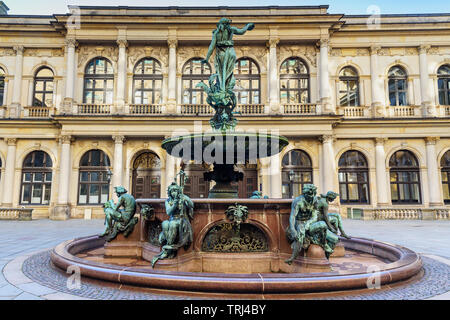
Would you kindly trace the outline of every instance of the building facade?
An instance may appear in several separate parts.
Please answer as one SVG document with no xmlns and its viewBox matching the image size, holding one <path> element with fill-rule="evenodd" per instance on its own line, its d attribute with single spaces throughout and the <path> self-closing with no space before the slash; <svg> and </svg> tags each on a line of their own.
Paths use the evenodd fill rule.
<svg viewBox="0 0 450 320">
<path fill-rule="evenodd" d="M 237 27 L 253 21 L 256 29 L 235 39 L 239 129 L 281 134 L 291 142 L 280 155 L 251 164 L 239 165 L 245 180 L 239 183 L 239 197 L 249 197 L 255 189 L 272 198 L 290 198 L 298 195 L 304 183 L 315 183 L 321 192 L 338 190 L 341 214 L 354 218 L 362 213 L 365 218 L 449 218 L 450 204 L 450 14 L 428 15 L 384 15 L 373 25 L 369 17 L 327 13 L 328 6 L 298 7 L 273 7 L 257 8 L 233 7 L 198 8 L 70 7 L 71 13 L 48 16 L 0 16 L 0 142 L 1 186 L 0 208 L 33 208 L 33 218 L 103 218 L 102 204 L 112 195 L 112 186 L 123 185 L 138 198 L 165 197 L 167 188 L 181 165 L 180 161 L 166 154 L 161 145 L 162 140 L 175 134 L 208 130 L 212 112 L 196 83 L 207 80 L 214 66 L 200 63 L 205 56 L 211 39 L 211 31 L 221 16 L 229 17 Z M 185 191 L 193 197 L 207 197 L 210 185 L 202 179 L 207 164 L 186 164 L 189 178 Z"/>
</svg>

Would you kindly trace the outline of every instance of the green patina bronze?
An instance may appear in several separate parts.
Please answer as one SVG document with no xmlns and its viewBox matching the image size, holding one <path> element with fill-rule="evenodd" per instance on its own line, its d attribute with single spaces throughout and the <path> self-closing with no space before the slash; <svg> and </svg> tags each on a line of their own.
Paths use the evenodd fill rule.
<svg viewBox="0 0 450 320">
<path fill-rule="evenodd" d="M 105 238 L 106 241 L 111 241 L 115 239 L 119 233 L 123 233 L 126 238 L 133 230 L 138 221 L 138 217 L 134 217 L 136 210 L 136 202 L 133 196 L 126 193 L 128 192 L 123 186 L 118 186 L 114 188 L 118 198 L 116 205 L 112 199 L 108 201 L 104 204 L 105 220 L 105 231 L 100 236 Z"/>
<path fill-rule="evenodd" d="M 161 252 L 152 258 L 152 267 L 154 267 L 158 260 L 169 259 L 175 258 L 180 248 L 188 249 L 193 240 L 193 232 L 190 220 L 193 220 L 194 205 L 192 201 L 188 196 L 184 195 L 184 186 L 187 179 L 185 172 L 182 169 L 177 176 L 180 176 L 180 184 L 173 182 L 168 188 L 168 198 L 165 202 L 165 209 L 169 219 L 162 223 L 162 230 L 159 236 L 159 243 L 162 247 Z"/>
<path fill-rule="evenodd" d="M 334 251 L 336 244 L 340 241 L 337 235 L 338 229 L 343 237 L 349 238 L 342 229 L 342 219 L 338 213 L 328 213 L 329 202 L 335 201 L 338 194 L 331 191 L 324 195 L 316 196 L 317 192 L 317 188 L 311 184 L 306 184 L 303 188 L 303 194 L 295 198 L 292 204 L 288 230 L 286 230 L 286 234 L 293 250 L 291 257 L 284 262 L 291 264 L 297 257 L 302 249 L 307 249 L 312 244 L 320 245 L 325 252 L 326 257 L 329 258 Z"/>
<path fill-rule="evenodd" d="M 231 19 L 223 18 L 218 21 L 217 28 L 213 31 L 212 40 L 206 58 L 201 62 L 207 63 L 215 50 L 215 57 L 214 64 L 216 73 L 209 78 L 209 87 L 203 82 L 196 86 L 203 88 L 207 95 L 207 102 L 215 111 L 215 115 L 210 121 L 212 128 L 216 130 L 227 131 L 236 127 L 237 121 L 234 116 L 234 112 L 237 102 L 236 97 L 233 91 L 235 86 L 236 80 L 233 73 L 236 61 L 236 54 L 234 48 L 233 35 L 243 35 L 249 30 L 254 30 L 254 24 L 250 23 L 241 29 L 230 26 Z"/>
</svg>

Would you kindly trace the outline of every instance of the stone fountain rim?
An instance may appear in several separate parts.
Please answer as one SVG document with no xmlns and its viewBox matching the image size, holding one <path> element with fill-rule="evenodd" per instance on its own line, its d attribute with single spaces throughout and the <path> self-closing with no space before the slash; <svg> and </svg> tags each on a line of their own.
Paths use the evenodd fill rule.
<svg viewBox="0 0 450 320">
<path fill-rule="evenodd" d="M 206 292 L 261 293 L 277 293 L 330 292 L 342 290 L 359 289 L 367 288 L 367 283 L 373 280 L 374 273 L 349 273 L 339 274 L 335 272 L 315 273 L 268 274 L 264 273 L 254 274 L 235 274 L 167 271 L 145 269 L 137 267 L 124 267 L 116 265 L 104 264 L 86 260 L 75 256 L 77 253 L 102 246 L 106 241 L 98 236 L 90 236 L 66 241 L 54 248 L 51 254 L 51 261 L 58 267 L 66 271 L 69 266 L 77 265 L 80 269 L 81 275 L 91 278 L 130 285 L 175 290 Z M 354 248 L 378 256 L 383 253 L 395 255 L 399 259 L 387 265 L 379 271 L 381 285 L 407 280 L 419 273 L 422 268 L 422 261 L 418 254 L 406 248 L 400 246 L 369 239 L 357 238 L 348 239 L 341 239 L 345 247 L 350 249 Z"/>
</svg>

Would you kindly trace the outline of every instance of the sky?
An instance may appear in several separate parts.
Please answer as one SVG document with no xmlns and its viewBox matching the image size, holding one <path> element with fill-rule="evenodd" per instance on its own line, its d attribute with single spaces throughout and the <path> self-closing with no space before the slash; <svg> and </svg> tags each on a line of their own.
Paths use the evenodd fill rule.
<svg viewBox="0 0 450 320">
<path fill-rule="evenodd" d="M 378 11 L 377 6 L 380 14 L 402 14 L 425 13 L 450 13 L 450 0 L 378 0 L 297 0 L 295 1 L 289 0 L 182 0 L 79 0 L 3 0 L 10 9 L 9 15 L 51 15 L 57 13 L 61 14 L 68 12 L 67 5 L 123 6 L 256 6 L 277 5 L 281 6 L 286 5 L 294 6 L 307 5 L 330 5 L 328 13 L 359 14 L 375 14 L 374 10 Z"/>
</svg>

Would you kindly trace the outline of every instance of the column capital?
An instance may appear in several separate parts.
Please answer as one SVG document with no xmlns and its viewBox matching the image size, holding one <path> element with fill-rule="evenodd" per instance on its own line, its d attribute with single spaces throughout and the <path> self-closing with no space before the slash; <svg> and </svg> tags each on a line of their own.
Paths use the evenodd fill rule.
<svg viewBox="0 0 450 320">
<path fill-rule="evenodd" d="M 113 141 L 114 139 L 115 144 L 123 144 L 125 140 L 125 136 L 123 135 L 115 135 L 113 136 L 112 137 Z"/>
<path fill-rule="evenodd" d="M 423 44 L 418 47 L 419 54 L 427 54 L 430 49 L 431 49 L 431 45 L 427 45 Z"/>
<path fill-rule="evenodd" d="M 435 145 L 436 143 L 440 138 L 441 137 L 426 137 L 425 139 L 426 145 Z"/>
<path fill-rule="evenodd" d="M 270 38 L 267 43 L 267 46 L 270 48 L 276 48 L 280 41 L 280 39 L 278 38 Z"/>
<path fill-rule="evenodd" d="M 72 38 L 66 38 L 64 42 L 65 42 L 65 45 L 69 48 L 76 48 L 78 45 L 78 41 L 77 43 L 76 39 Z"/>
<path fill-rule="evenodd" d="M 25 49 L 24 46 L 18 45 L 16 46 L 14 46 L 13 49 L 15 51 L 16 55 L 23 55 Z"/>
<path fill-rule="evenodd" d="M 6 142 L 8 146 L 16 146 L 17 144 L 18 139 L 16 138 L 5 138 L 5 142 Z"/>
<path fill-rule="evenodd" d="M 58 139 L 61 144 L 71 144 L 74 140 L 74 138 L 70 135 L 61 135 Z"/>
<path fill-rule="evenodd" d="M 178 44 L 178 40 L 174 38 L 170 39 L 168 39 L 167 42 L 169 48 L 172 49 L 176 49 Z"/>
<path fill-rule="evenodd" d="M 128 46 L 128 41 L 124 39 L 118 39 L 116 42 L 120 49 L 121 48 L 127 48 Z"/>
<path fill-rule="evenodd" d="M 333 143 L 336 139 L 335 135 L 322 135 L 324 136 L 319 137 L 319 142 L 320 140 L 323 144 L 328 143 Z"/>
<path fill-rule="evenodd" d="M 376 145 L 380 145 L 384 146 L 384 145 L 388 139 L 389 138 L 375 138 L 375 143 Z"/>
<path fill-rule="evenodd" d="M 372 45 L 369 47 L 369 51 L 371 55 L 377 55 L 382 48 L 381 46 L 377 45 Z"/>
<path fill-rule="evenodd" d="M 330 39 L 328 38 L 322 38 L 318 41 L 317 41 L 316 45 L 321 48 L 324 47 L 328 47 L 330 43 Z"/>
</svg>

